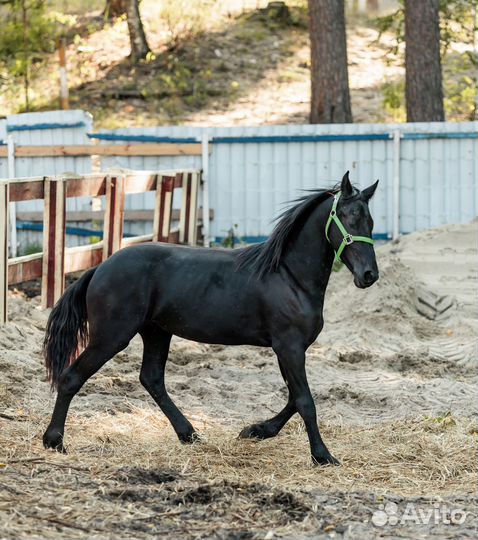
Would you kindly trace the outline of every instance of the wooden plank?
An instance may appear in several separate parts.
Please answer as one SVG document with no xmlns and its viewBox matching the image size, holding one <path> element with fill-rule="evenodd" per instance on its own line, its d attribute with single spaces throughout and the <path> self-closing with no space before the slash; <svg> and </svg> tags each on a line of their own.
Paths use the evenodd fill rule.
<svg viewBox="0 0 478 540">
<path fill-rule="evenodd" d="M 44 178 L 40 181 L 36 180 L 34 181 L 28 180 L 24 180 L 10 183 L 10 201 L 15 202 L 31 200 L 42 199 L 44 198 Z"/>
<path fill-rule="evenodd" d="M 179 231 L 180 239 L 180 243 L 184 243 L 190 245 L 195 245 L 197 242 L 197 208 L 199 185 L 199 174 L 194 172 L 182 173 L 183 185 L 182 204 Z"/>
<path fill-rule="evenodd" d="M 103 209 L 98 211 L 68 211 L 66 217 L 68 222 L 84 222 L 97 221 L 102 222 L 104 219 L 104 213 Z M 154 210 L 131 210 L 125 209 L 124 214 L 124 221 L 154 221 Z M 43 212 L 35 211 L 30 212 L 17 212 L 17 218 L 19 221 L 34 222 L 43 222 Z M 179 221 L 180 213 L 180 209 L 172 209 L 171 221 Z M 210 209 L 209 214 L 209 219 L 214 220 L 214 209 Z M 199 214 L 198 223 L 201 223 L 202 207 L 199 207 Z"/>
<path fill-rule="evenodd" d="M 89 269 L 100 264 L 102 262 L 103 254 L 103 241 L 96 244 L 81 246 L 67 249 L 65 255 L 65 273 L 75 272 Z"/>
<path fill-rule="evenodd" d="M 106 184 L 104 175 L 83 176 L 70 178 L 66 177 L 65 180 L 67 187 L 67 197 L 92 196 L 100 196 L 105 194 Z M 44 191 L 43 178 L 36 178 L 34 179 L 21 179 L 10 183 L 10 201 L 15 202 L 39 199 L 44 199 Z M 155 180 L 156 174 L 146 173 L 130 174 L 126 175 L 126 180 L 125 193 L 141 193 L 147 191 L 154 191 L 156 188 Z M 181 188 L 183 182 L 182 175 L 177 175 L 174 185 L 175 188 Z"/>
<path fill-rule="evenodd" d="M 122 247 L 127 247 L 127 246 L 149 242 L 152 240 L 152 234 L 145 234 L 147 235 L 143 235 L 132 237 L 123 238 L 122 241 Z"/>
<path fill-rule="evenodd" d="M 157 174 L 150 174 L 152 173 L 142 174 L 125 174 L 125 193 L 142 193 L 150 191 L 154 191 L 156 188 Z"/>
<path fill-rule="evenodd" d="M 174 177 L 158 175 L 156 193 L 155 211 L 153 225 L 153 241 L 167 242 L 168 241 L 171 225 L 174 182 Z"/>
<path fill-rule="evenodd" d="M 67 197 L 93 196 L 94 197 L 104 195 L 106 190 L 106 175 L 99 175 L 97 176 L 91 176 L 65 179 Z"/>
<path fill-rule="evenodd" d="M 9 200 L 9 186 L 7 182 L 0 182 L 0 325 L 6 323 L 8 319 L 8 254 Z"/>
<path fill-rule="evenodd" d="M 190 173 L 189 176 L 191 185 L 190 186 L 189 217 L 187 224 L 188 228 L 188 240 L 190 245 L 197 245 L 197 230 L 198 232 L 197 221 L 198 200 L 200 176 L 199 173 Z"/>
<path fill-rule="evenodd" d="M 168 243 L 177 244 L 179 244 L 179 229 L 177 229 L 175 230 L 170 232 L 168 240 Z"/>
<path fill-rule="evenodd" d="M 64 289 L 65 236 L 66 192 L 65 182 L 61 179 L 51 178 L 46 178 L 44 184 L 45 188 L 45 197 L 43 243 L 44 249 L 42 279 L 42 308 L 53 307 L 63 293 Z"/>
<path fill-rule="evenodd" d="M 107 177 L 106 184 L 106 206 L 104 223 L 103 260 L 105 260 L 115 252 L 121 248 L 124 217 L 124 202 L 125 198 L 124 183 L 124 176 L 115 176 Z"/>
<path fill-rule="evenodd" d="M 32 255 L 14 258 L 9 260 L 8 265 L 8 280 L 9 284 L 16 284 L 42 277 L 43 265 L 43 253 L 37 253 Z"/>
<path fill-rule="evenodd" d="M 182 195 L 181 209 L 180 213 L 179 232 L 179 243 L 186 243 L 187 241 L 188 227 L 187 229 L 188 207 L 188 202 L 189 197 L 188 192 L 188 173 L 177 173 L 175 185 L 178 183 L 179 178 L 181 179 Z"/>
<path fill-rule="evenodd" d="M 165 155 L 169 156 L 182 155 L 202 155 L 201 143 L 137 143 L 135 144 L 116 144 L 104 145 L 100 144 L 82 145 L 68 145 L 46 146 L 41 145 L 33 146 L 16 146 L 15 151 L 15 157 L 47 157 L 70 156 L 87 156 L 91 155 L 110 156 L 161 156 Z M 0 146 L 0 156 L 6 155 L 6 149 Z"/>
</svg>

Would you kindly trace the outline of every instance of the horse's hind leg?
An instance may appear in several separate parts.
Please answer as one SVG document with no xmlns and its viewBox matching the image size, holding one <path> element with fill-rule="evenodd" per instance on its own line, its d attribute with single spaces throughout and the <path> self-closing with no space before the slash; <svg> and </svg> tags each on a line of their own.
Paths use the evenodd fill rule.
<svg viewBox="0 0 478 540">
<path fill-rule="evenodd" d="M 289 391 L 289 398 L 285 407 L 275 416 L 267 420 L 243 428 L 239 435 L 239 438 L 253 438 L 263 440 L 277 436 L 284 426 L 297 411 L 294 400 Z M 279 363 L 279 367 L 284 381 L 286 381 L 285 374 L 281 365 Z"/>
<path fill-rule="evenodd" d="M 140 376 L 140 381 L 147 390 L 171 423 L 180 441 L 184 443 L 191 443 L 197 438 L 197 434 L 191 424 L 176 406 L 166 391 L 164 379 L 165 367 L 169 351 L 170 341 L 172 336 L 154 324 L 148 324 L 139 331 L 144 343 L 143 361 Z"/>
<path fill-rule="evenodd" d="M 253 438 L 262 440 L 274 437 L 277 435 L 293 415 L 295 414 L 296 410 L 293 399 L 289 396 L 289 400 L 285 407 L 275 416 L 267 420 L 243 428 L 239 435 L 239 438 Z"/>
<path fill-rule="evenodd" d="M 43 437 L 43 441 L 45 448 L 53 448 L 61 452 L 65 452 L 63 441 L 65 423 L 69 407 L 72 400 L 87 380 L 93 375 L 111 358 L 117 353 L 127 346 L 129 340 L 124 343 L 113 346 L 103 346 L 90 343 L 87 347 L 71 365 L 61 374 L 58 385 L 58 393 L 51 421 Z"/>
</svg>

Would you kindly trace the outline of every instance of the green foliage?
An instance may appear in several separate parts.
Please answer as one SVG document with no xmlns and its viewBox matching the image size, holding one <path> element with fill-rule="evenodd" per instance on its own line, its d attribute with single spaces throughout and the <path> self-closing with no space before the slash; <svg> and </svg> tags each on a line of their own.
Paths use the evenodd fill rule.
<svg viewBox="0 0 478 540">
<path fill-rule="evenodd" d="M 222 240 L 221 245 L 222 247 L 231 249 L 235 247 L 237 245 L 243 243 L 241 238 L 237 236 L 236 231 L 239 225 L 235 224 L 227 231 L 227 236 Z"/>
<path fill-rule="evenodd" d="M 440 0 L 439 8 L 440 12 L 440 28 L 442 63 L 443 67 L 444 105 L 447 118 L 455 120 L 473 120 L 475 113 L 476 85 L 472 75 L 476 69 L 477 59 L 470 50 L 460 54 L 452 50 L 453 43 L 471 46 L 473 42 L 474 24 L 474 10 L 477 5 L 477 0 Z M 394 42 L 387 50 L 387 62 L 392 62 L 399 58 L 403 59 L 400 55 L 400 46 L 405 40 L 405 21 L 404 0 L 399 0 L 399 8 L 392 13 L 375 19 L 374 23 L 379 32 L 378 41 L 385 32 L 392 32 L 394 36 Z M 401 122 L 406 120 L 405 103 L 405 85 L 403 81 L 385 83 L 382 87 L 384 107 L 387 113 L 396 121 Z"/>
<path fill-rule="evenodd" d="M 44 62 L 46 54 L 55 50 L 55 31 L 58 24 L 55 20 L 55 14 L 47 13 L 44 0 L 7 0 L 2 5 L 2 31 L 0 35 L 0 71 L 7 74 L 3 81 L 12 79 L 16 85 L 15 78 L 23 78 L 24 104 L 24 110 L 30 110 L 29 88 L 32 71 L 39 71 Z"/>
<path fill-rule="evenodd" d="M 474 38 L 475 22 L 474 11 L 477 7 L 477 0 L 440 0 L 440 29 L 442 44 L 442 55 L 446 54 L 452 42 L 461 42 L 467 44 L 472 44 Z"/>
<path fill-rule="evenodd" d="M 29 68 L 30 63 L 36 63 L 40 62 L 42 54 L 54 51 L 55 23 L 54 18 L 46 13 L 45 4 L 43 0 L 32 0 L 28 1 L 12 0 L 5 7 L 6 13 L 3 18 L 2 31 L 0 35 L 0 60 L 8 69 L 13 76 L 23 76 Z M 27 23 L 26 28 L 23 23 L 23 5 L 26 13 Z"/>
<path fill-rule="evenodd" d="M 444 103 L 446 115 L 448 117 L 463 121 L 473 121 L 476 116 L 476 98 L 477 88 L 475 76 L 476 76 L 476 61 L 470 55 L 462 54 L 456 54 L 454 55 L 448 55 L 447 60 L 444 66 L 444 92 L 445 96 Z"/>
<path fill-rule="evenodd" d="M 477 0 L 440 0 L 439 6 L 440 18 L 440 29 L 442 57 L 446 54 L 452 42 L 458 42 L 469 44 L 473 43 L 474 21 L 474 10 L 477 5 Z M 385 32 L 392 32 L 395 38 L 395 42 L 388 52 L 393 55 L 398 55 L 400 44 L 405 41 L 405 17 L 404 0 L 399 0 L 399 6 L 397 10 L 384 16 L 378 17 L 374 20 L 375 26 L 379 32 L 378 41 Z"/>
<path fill-rule="evenodd" d="M 403 0 L 399 0 L 400 7 L 394 12 L 374 19 L 374 23 L 379 33 L 376 41 L 379 41 L 384 33 L 391 32 L 394 34 L 395 40 L 394 44 L 389 48 L 387 56 L 387 62 L 393 61 L 391 59 L 399 54 L 400 45 L 405 41 L 405 16 L 403 4 Z"/>
<path fill-rule="evenodd" d="M 27 244 L 24 250 L 23 255 L 32 255 L 37 253 L 41 253 L 43 249 L 41 245 L 37 243 L 29 243 L 31 244 Z"/>
<path fill-rule="evenodd" d="M 396 122 L 404 122 L 406 118 L 405 105 L 405 85 L 403 80 L 393 82 L 387 82 L 382 86 L 383 98 L 383 102 L 385 110 L 392 118 Z"/>
</svg>

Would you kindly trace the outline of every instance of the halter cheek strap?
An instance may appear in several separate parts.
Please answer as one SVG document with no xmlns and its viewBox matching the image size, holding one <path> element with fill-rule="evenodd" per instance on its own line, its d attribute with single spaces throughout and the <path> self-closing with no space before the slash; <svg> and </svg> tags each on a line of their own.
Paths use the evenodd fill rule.
<svg viewBox="0 0 478 540">
<path fill-rule="evenodd" d="M 343 237 L 342 241 L 339 246 L 335 254 L 338 261 L 342 262 L 340 258 L 341 255 L 346 246 L 358 241 L 371 244 L 375 244 L 372 238 L 363 236 L 356 236 L 349 234 L 337 215 L 336 211 L 338 202 L 342 192 L 338 192 L 334 197 L 334 200 L 331 211 L 328 218 L 325 229 L 326 237 L 330 244 L 329 231 L 331 223 L 334 222 L 337 226 Z"/>
</svg>

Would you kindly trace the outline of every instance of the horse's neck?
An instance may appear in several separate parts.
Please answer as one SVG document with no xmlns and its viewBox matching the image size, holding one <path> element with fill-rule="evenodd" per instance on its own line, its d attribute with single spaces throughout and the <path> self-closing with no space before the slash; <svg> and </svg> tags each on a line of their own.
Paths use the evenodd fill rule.
<svg viewBox="0 0 478 540">
<path fill-rule="evenodd" d="M 288 270 L 303 289 L 313 296 L 323 297 L 326 289 L 332 268 L 334 257 L 334 252 L 325 235 L 325 227 L 331 207 L 331 201 L 327 200 L 318 205 L 310 214 L 303 226 L 295 235 L 289 246 L 283 260 Z"/>
</svg>

